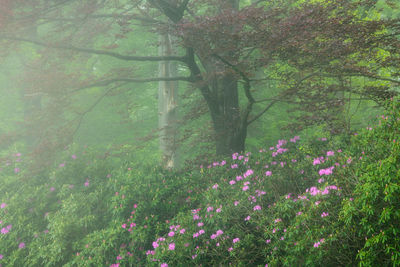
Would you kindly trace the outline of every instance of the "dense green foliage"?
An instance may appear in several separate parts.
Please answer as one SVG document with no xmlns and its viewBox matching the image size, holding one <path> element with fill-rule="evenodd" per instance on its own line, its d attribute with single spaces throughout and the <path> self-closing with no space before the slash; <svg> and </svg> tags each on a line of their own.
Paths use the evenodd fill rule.
<svg viewBox="0 0 400 267">
<path fill-rule="evenodd" d="M 0 266 L 119 266 L 179 266 L 228 266 L 322 266 L 400 266 L 399 224 L 400 218 L 400 159 L 400 106 L 396 99 L 388 104 L 385 115 L 380 116 L 375 126 L 362 130 L 351 138 L 350 145 L 346 146 L 338 139 L 321 138 L 308 141 L 295 137 L 288 140 L 279 140 L 277 145 L 242 155 L 236 154 L 229 158 L 179 171 L 168 171 L 158 168 L 152 161 L 137 163 L 134 155 L 126 155 L 122 158 L 100 156 L 87 148 L 65 150 L 52 170 L 32 176 L 23 155 L 15 152 L 1 164 L 0 181 Z"/>
</svg>

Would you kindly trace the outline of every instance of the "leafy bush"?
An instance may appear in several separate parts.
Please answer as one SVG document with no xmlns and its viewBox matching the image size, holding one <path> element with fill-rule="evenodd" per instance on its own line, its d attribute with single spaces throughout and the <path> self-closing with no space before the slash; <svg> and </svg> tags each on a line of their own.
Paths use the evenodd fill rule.
<svg viewBox="0 0 400 267">
<path fill-rule="evenodd" d="M 357 257 L 361 266 L 400 266 L 400 260 L 400 166 L 400 104 L 397 100 L 393 100 L 385 115 L 381 116 L 378 124 L 374 129 L 369 128 L 354 138 L 353 146 L 355 150 L 361 151 L 363 159 L 354 171 L 348 182 L 354 189 L 352 196 L 353 201 L 345 202 L 342 213 L 342 219 L 347 226 L 346 230 L 353 233 L 358 242 L 361 246 L 357 248 Z"/>
<path fill-rule="evenodd" d="M 233 154 L 231 158 L 219 160 L 204 166 L 196 166 L 179 171 L 167 171 L 148 163 L 135 163 L 127 158 L 123 161 L 97 157 L 95 152 L 73 153 L 68 150 L 54 169 L 31 177 L 23 156 L 16 153 L 3 163 L 0 178 L 0 264 L 7 266 L 144 266 L 279 266 L 400 266 L 399 244 L 400 218 L 400 166 L 399 153 L 400 105 L 396 99 L 389 104 L 387 111 L 375 127 L 366 129 L 351 138 L 350 146 L 344 148 L 335 140 L 317 139 L 310 142 L 300 141 L 297 136 L 289 140 L 279 140 L 275 146 L 252 153 Z"/>
</svg>

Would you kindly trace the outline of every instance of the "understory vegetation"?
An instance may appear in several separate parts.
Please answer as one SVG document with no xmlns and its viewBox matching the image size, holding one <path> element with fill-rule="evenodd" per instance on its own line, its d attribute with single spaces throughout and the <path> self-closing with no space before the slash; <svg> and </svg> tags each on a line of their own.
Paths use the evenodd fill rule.
<svg viewBox="0 0 400 267">
<path fill-rule="evenodd" d="M 374 124 L 354 134 L 348 144 L 342 142 L 340 138 L 321 137 L 315 140 L 305 140 L 300 136 L 277 140 L 276 145 L 241 154 L 235 153 L 229 158 L 218 158 L 206 164 L 200 162 L 178 171 L 167 171 L 148 162 L 136 163 L 135 154 L 127 155 L 122 161 L 112 157 L 101 157 L 99 152 L 86 149 L 66 148 L 53 170 L 32 174 L 23 155 L 15 151 L 0 165 L 0 266 L 9 266 L 358 266 L 400 266 L 400 103 L 395 99 L 388 103 L 385 113 L 379 117 Z"/>
</svg>

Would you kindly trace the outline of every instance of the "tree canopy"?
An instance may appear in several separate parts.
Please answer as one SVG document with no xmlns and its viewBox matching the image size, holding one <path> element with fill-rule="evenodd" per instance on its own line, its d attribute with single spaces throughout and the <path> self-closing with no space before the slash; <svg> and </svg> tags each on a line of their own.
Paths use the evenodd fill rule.
<svg viewBox="0 0 400 267">
<path fill-rule="evenodd" d="M 228 154 L 244 150 L 249 125 L 255 122 L 277 103 L 288 103 L 298 119 L 289 127 L 301 129 L 308 125 L 326 123 L 330 132 L 334 134 L 347 130 L 342 114 L 346 104 L 353 99 L 373 100 L 378 104 L 395 94 L 399 84 L 399 19 L 394 16 L 383 17 L 375 1 L 258 1 L 254 2 L 234 0 L 202 1 L 175 1 L 163 0 L 141 1 L 42 1 L 3 1 L 0 20 L 0 37 L 4 57 L 19 56 L 20 64 L 25 65 L 24 72 L 19 74 L 21 92 L 25 105 L 25 132 L 21 136 L 30 136 L 30 143 L 40 152 L 52 151 L 54 147 L 62 147 L 71 142 L 84 117 L 107 96 L 123 91 L 132 91 L 128 97 L 134 97 L 136 84 L 163 81 L 184 81 L 200 92 L 209 112 L 217 154 Z M 178 51 L 173 55 L 157 55 L 157 34 L 167 33 L 174 37 Z M 161 61 L 176 61 L 180 72 L 174 77 L 160 77 L 154 72 L 155 64 Z M 102 91 L 98 98 L 84 109 L 76 107 L 81 93 L 92 88 Z M 17 138 L 16 134 L 7 136 Z"/>
</svg>

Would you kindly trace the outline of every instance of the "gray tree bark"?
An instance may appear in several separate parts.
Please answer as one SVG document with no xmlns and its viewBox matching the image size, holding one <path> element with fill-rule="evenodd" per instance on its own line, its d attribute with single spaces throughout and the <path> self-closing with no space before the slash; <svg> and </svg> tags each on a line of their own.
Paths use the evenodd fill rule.
<svg viewBox="0 0 400 267">
<path fill-rule="evenodd" d="M 160 136 L 159 134 L 160 149 L 162 153 L 162 163 L 164 167 L 169 169 L 178 167 L 178 157 L 177 150 L 178 146 L 177 141 L 177 137 L 178 131 L 177 126 L 178 114 L 177 110 L 178 106 L 178 81 L 160 81 L 159 84 L 158 96 L 159 122 L 159 126 Z M 173 43 L 169 34 L 163 34 L 159 36 L 159 56 L 169 56 L 174 54 Z M 161 61 L 159 64 L 159 77 L 177 77 L 177 67 L 176 62 L 170 61 Z"/>
</svg>

